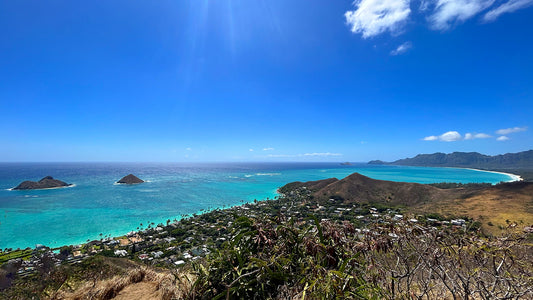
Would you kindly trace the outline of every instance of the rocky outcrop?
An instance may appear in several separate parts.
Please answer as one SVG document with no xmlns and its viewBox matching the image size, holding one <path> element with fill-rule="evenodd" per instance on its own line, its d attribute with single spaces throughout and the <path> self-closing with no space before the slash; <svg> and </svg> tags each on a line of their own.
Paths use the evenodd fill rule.
<svg viewBox="0 0 533 300">
<path fill-rule="evenodd" d="M 145 182 L 134 175 L 133 174 L 129 174 L 118 181 L 117 183 L 122 184 L 135 184 L 142 183 Z"/>
<path fill-rule="evenodd" d="M 34 181 L 25 181 L 21 183 L 12 190 L 28 190 L 41 189 L 56 188 L 70 186 L 71 184 L 66 183 L 62 181 L 55 179 L 51 176 L 47 176 L 36 182 Z"/>
</svg>

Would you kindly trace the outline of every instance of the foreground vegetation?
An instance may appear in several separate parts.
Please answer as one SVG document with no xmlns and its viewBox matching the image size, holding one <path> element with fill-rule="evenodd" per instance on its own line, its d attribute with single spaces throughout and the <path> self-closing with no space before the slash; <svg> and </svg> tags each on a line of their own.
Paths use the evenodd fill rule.
<svg viewBox="0 0 533 300">
<path fill-rule="evenodd" d="M 317 198 L 303 185 L 293 185 L 281 190 L 286 194 L 279 199 L 247 204 L 225 210 L 218 210 L 176 222 L 154 226 L 131 235 L 131 243 L 116 243 L 117 239 L 94 241 L 78 248 L 66 247 L 54 255 L 49 249 L 33 250 L 30 259 L 27 251 L 5 253 L 11 260 L 3 265 L 0 277 L 1 298 L 9 299 L 97 299 L 130 298 L 141 295 L 162 299 L 323 299 L 340 298 L 363 299 L 443 299 L 533 299 L 533 238 L 531 233 L 507 230 L 500 236 L 486 236 L 480 230 L 481 224 L 467 217 L 432 214 L 409 215 L 403 207 L 372 203 L 352 203 L 338 197 Z M 20 260 L 36 260 L 35 270 L 22 277 L 16 267 Z M 69 259 L 77 251 L 83 255 L 81 260 Z M 22 252 L 23 258 L 14 258 Z M 65 260 L 57 259 L 63 253 Z"/>
</svg>

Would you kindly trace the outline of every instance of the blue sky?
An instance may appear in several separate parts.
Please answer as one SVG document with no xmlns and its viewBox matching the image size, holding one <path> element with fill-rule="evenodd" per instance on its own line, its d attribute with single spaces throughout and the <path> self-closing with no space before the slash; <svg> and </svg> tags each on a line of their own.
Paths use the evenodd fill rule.
<svg viewBox="0 0 533 300">
<path fill-rule="evenodd" d="M 431 0 L 293 1 L 281 0 L 247 1 L 21 1 L 0 1 L 0 161 L 367 161 L 372 159 L 393 160 L 423 153 L 462 151 L 475 151 L 491 155 L 533 149 L 533 0 L 490 1 L 478 0 Z"/>
</svg>

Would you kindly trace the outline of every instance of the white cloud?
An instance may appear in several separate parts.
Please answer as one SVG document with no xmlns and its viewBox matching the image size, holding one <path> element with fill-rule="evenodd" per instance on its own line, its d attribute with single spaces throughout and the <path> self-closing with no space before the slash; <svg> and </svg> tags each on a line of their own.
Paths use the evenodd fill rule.
<svg viewBox="0 0 533 300">
<path fill-rule="evenodd" d="M 497 138 L 497 141 L 506 141 L 510 139 L 506 136 L 501 136 Z"/>
<path fill-rule="evenodd" d="M 425 141 L 433 141 L 438 140 L 448 142 L 457 141 L 462 139 L 462 136 L 456 131 L 449 131 L 439 136 L 429 136 L 422 139 Z"/>
<path fill-rule="evenodd" d="M 189 147 L 184 150 L 188 151 L 192 151 L 192 148 Z"/>
<path fill-rule="evenodd" d="M 266 156 L 269 157 L 276 158 L 289 157 L 295 157 L 298 155 L 294 155 L 280 154 L 270 154 Z"/>
<path fill-rule="evenodd" d="M 457 141 L 462 139 L 461 135 L 456 131 L 449 131 L 439 136 L 439 139 L 442 141 L 448 142 Z"/>
<path fill-rule="evenodd" d="M 522 9 L 530 6 L 533 5 L 533 0 L 511 0 L 491 10 L 484 15 L 483 20 L 489 22 L 494 21 L 501 15 L 505 13 L 510 13 L 520 9 Z"/>
<path fill-rule="evenodd" d="M 402 44 L 396 49 L 390 52 L 390 54 L 394 56 L 406 53 L 406 52 L 412 48 L 412 43 L 409 41 Z"/>
<path fill-rule="evenodd" d="M 263 148 L 263 151 L 272 151 L 275 149 L 271 147 L 266 147 L 268 148 Z"/>
<path fill-rule="evenodd" d="M 320 152 L 315 152 L 313 153 L 308 153 L 291 155 L 287 154 L 271 154 L 267 155 L 267 157 L 278 158 L 297 157 L 325 157 L 338 156 L 342 156 L 342 154 L 340 153 Z"/>
<path fill-rule="evenodd" d="M 474 134 L 470 133 L 466 133 L 464 137 L 465 140 L 477 139 L 481 139 L 490 138 L 493 137 L 489 135 L 484 133 L 480 133 Z"/>
<path fill-rule="evenodd" d="M 430 16 L 428 18 L 431 28 L 438 30 L 446 30 L 456 23 L 464 22 L 489 7 L 494 3 L 494 0 L 438 0 L 434 13 Z"/>
<path fill-rule="evenodd" d="M 252 152 L 255 150 L 250 148 L 249 151 Z"/>
<path fill-rule="evenodd" d="M 409 5 L 411 0 L 355 0 L 353 4 L 356 6 L 356 10 L 348 11 L 345 14 L 346 21 L 353 33 L 361 33 L 363 38 L 367 38 L 375 36 L 388 31 L 395 33 L 402 30 L 403 26 L 407 20 L 411 11 Z"/>
<path fill-rule="evenodd" d="M 421 140 L 428 141 L 438 141 L 451 142 L 455 141 L 464 140 L 483 139 L 492 138 L 494 137 L 490 135 L 485 133 L 466 133 L 463 137 L 459 132 L 455 131 L 450 131 L 438 136 L 434 135 L 425 137 Z M 528 127 L 512 127 L 514 128 L 509 128 L 497 130 L 495 134 L 501 135 L 495 140 L 500 141 L 505 141 L 510 139 L 506 135 L 517 132 L 526 131 Z"/>
<path fill-rule="evenodd" d="M 527 127 L 514 127 L 512 128 L 500 129 L 496 131 L 496 134 L 501 135 L 506 135 L 512 133 L 520 132 L 528 130 L 527 129 Z"/>
<path fill-rule="evenodd" d="M 429 136 L 422 139 L 425 141 L 432 141 L 437 140 L 440 138 L 437 136 Z"/>
<path fill-rule="evenodd" d="M 475 134 L 474 137 L 475 138 L 483 139 L 486 138 L 490 138 L 493 136 L 483 133 L 477 133 L 479 134 Z"/>
<path fill-rule="evenodd" d="M 342 156 L 342 154 L 338 153 L 333 153 L 328 152 L 324 153 L 306 153 L 302 155 L 304 156 Z"/>
<path fill-rule="evenodd" d="M 428 10 L 430 5 L 432 1 L 430 0 L 422 0 L 419 7 L 419 11 L 424 12 Z"/>
<path fill-rule="evenodd" d="M 354 33 L 362 34 L 364 39 L 388 32 L 395 34 L 402 33 L 407 22 L 413 23 L 417 21 L 410 18 L 411 12 L 410 6 L 413 5 L 417 13 L 425 17 L 431 29 L 444 31 L 449 29 L 456 25 L 475 17 L 484 11 L 488 11 L 483 15 L 482 20 L 486 22 L 493 22 L 503 14 L 514 12 L 518 10 L 533 6 L 533 0 L 419 0 L 419 2 L 412 0 L 355 0 L 353 3 L 354 9 L 346 11 L 344 15 L 346 22 L 350 27 L 350 30 Z M 402 54 L 397 49 L 390 54 L 395 55 Z"/>
</svg>

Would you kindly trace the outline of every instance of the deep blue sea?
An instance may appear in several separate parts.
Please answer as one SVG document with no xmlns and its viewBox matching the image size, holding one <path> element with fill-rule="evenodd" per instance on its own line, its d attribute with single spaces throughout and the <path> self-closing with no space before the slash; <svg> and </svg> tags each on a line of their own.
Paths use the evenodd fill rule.
<svg viewBox="0 0 533 300">
<path fill-rule="evenodd" d="M 289 182 L 316 180 L 335 177 L 340 179 L 355 172 L 377 179 L 423 183 L 446 182 L 487 182 L 496 183 L 514 179 L 508 175 L 466 169 L 383 166 L 362 164 L 343 166 L 338 163 L 238 163 L 222 164 L 132 163 L 0 163 L 0 248 L 24 248 L 42 244 L 52 247 L 81 243 L 108 235 L 119 236 L 152 222 L 157 224 L 207 210 L 232 206 L 251 201 L 275 197 L 277 188 Z M 74 185 L 68 188 L 26 191 L 8 190 L 26 179 L 36 181 L 47 175 Z M 114 184 L 129 172 L 148 182 L 130 186 Z"/>
</svg>

